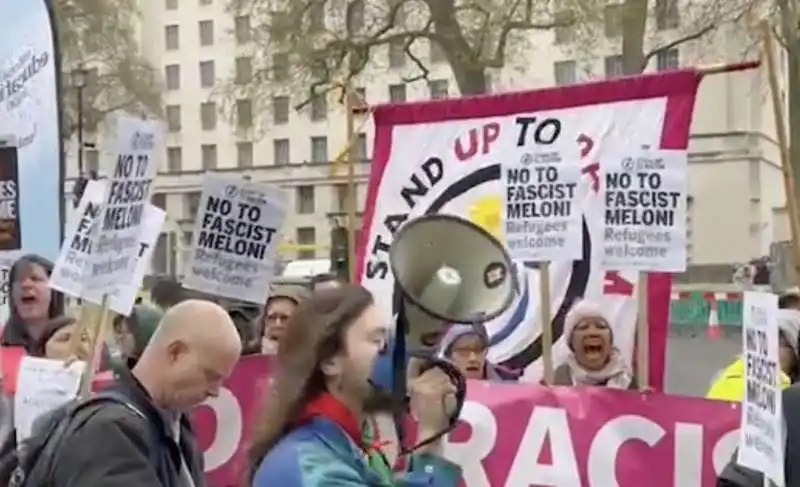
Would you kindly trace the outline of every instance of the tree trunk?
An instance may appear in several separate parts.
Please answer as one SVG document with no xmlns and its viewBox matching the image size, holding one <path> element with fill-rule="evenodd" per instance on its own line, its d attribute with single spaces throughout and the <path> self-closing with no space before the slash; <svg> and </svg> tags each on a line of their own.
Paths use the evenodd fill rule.
<svg viewBox="0 0 800 487">
<path fill-rule="evenodd" d="M 644 48 L 644 39 L 646 31 L 648 12 L 648 0 L 625 0 L 623 9 L 622 30 L 622 52 L 623 74 L 628 75 L 634 75 L 639 74 L 646 68 L 646 62 Z"/>
<path fill-rule="evenodd" d="M 434 29 L 440 40 L 440 46 L 448 61 L 462 96 L 468 96 L 485 94 L 487 90 L 486 68 L 465 37 L 457 19 L 453 0 L 428 0 L 428 6 L 433 22 Z"/>
</svg>

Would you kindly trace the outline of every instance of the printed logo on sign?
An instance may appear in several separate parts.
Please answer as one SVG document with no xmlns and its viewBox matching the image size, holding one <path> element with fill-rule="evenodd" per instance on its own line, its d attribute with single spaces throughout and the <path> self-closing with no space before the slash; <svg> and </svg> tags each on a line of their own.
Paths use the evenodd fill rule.
<svg viewBox="0 0 800 487">
<path fill-rule="evenodd" d="M 50 63 L 50 57 L 47 52 L 38 52 L 30 47 L 15 59 L 10 60 L 8 64 L 0 64 L 0 104 L 3 104 L 7 114 L 14 119 L 11 125 L 17 128 L 19 135 L 17 145 L 21 148 L 31 144 L 35 138 L 37 130 L 34 118 L 39 109 L 39 99 L 28 92 L 28 84 Z"/>
<path fill-rule="evenodd" d="M 155 147 L 155 133 L 143 133 L 138 131 L 134 133 L 131 142 L 131 151 L 152 151 Z"/>
<path fill-rule="evenodd" d="M 232 184 L 226 186 L 224 193 L 227 198 L 231 198 L 232 199 L 237 197 L 239 191 L 237 186 Z"/>
</svg>

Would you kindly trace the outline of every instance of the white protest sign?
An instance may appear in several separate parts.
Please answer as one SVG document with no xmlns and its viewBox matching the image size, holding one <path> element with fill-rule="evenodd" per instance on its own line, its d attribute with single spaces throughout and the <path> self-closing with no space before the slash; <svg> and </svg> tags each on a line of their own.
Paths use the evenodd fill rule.
<svg viewBox="0 0 800 487">
<path fill-rule="evenodd" d="M 49 286 L 55 290 L 76 298 L 82 297 L 83 287 L 84 269 L 88 266 L 91 248 L 92 230 L 93 224 L 101 212 L 100 207 L 103 201 L 105 193 L 105 184 L 101 181 L 93 180 L 88 182 L 78 206 L 75 219 L 69 223 L 66 236 L 49 281 Z"/>
<path fill-rule="evenodd" d="M 513 259 L 523 261 L 566 261 L 580 259 L 583 251 L 581 202 L 586 196 L 587 185 L 582 184 L 580 149 L 574 137 L 563 136 L 544 139 L 535 137 L 515 139 L 516 146 L 502 158 L 501 177 L 504 188 L 504 221 L 505 235 L 510 255 Z"/>
<path fill-rule="evenodd" d="M 631 270 L 649 272 L 685 272 L 687 263 L 686 244 L 686 207 L 688 188 L 687 176 L 688 166 L 686 150 L 652 150 L 646 149 L 614 150 L 608 149 L 601 156 L 601 190 L 605 204 L 602 261 L 603 268 L 617 270 Z"/>
<path fill-rule="evenodd" d="M 118 154 L 111 171 L 98 222 L 93 228 L 92 251 L 83 277 L 84 289 L 110 293 L 116 288 L 130 282 L 135 272 L 140 249 L 140 235 L 156 169 L 155 151 L 162 148 L 162 132 L 160 124 L 131 117 L 120 117 L 117 121 L 116 141 Z"/>
<path fill-rule="evenodd" d="M 131 312 L 138 294 L 144 276 L 148 273 L 152 255 L 158 238 L 165 221 L 166 211 L 149 203 L 145 208 L 142 224 L 137 262 L 135 270 L 131 280 L 120 286 L 116 287 L 109 296 L 109 306 L 112 311 L 122 315 L 128 316 Z M 97 304 L 101 304 L 103 295 L 102 290 L 89 290 L 82 296 L 86 301 Z"/>
<path fill-rule="evenodd" d="M 261 304 L 266 301 L 269 286 L 274 274 L 274 258 L 279 240 L 278 235 L 286 216 L 286 197 L 283 190 L 269 185 L 227 178 L 208 173 L 204 176 L 202 197 L 194 228 L 191 257 L 183 283 L 185 287 L 225 297 Z"/>
<path fill-rule="evenodd" d="M 39 416 L 60 406 L 76 397 L 85 363 L 75 362 L 66 368 L 63 361 L 25 356 L 21 361 L 19 370 L 18 381 L 14 402 L 14 423 L 17 435 L 18 443 L 30 436 L 33 423 Z"/>
<path fill-rule="evenodd" d="M 11 268 L 18 258 L 23 255 L 22 251 L 17 250 L 15 251 L 8 251 L 0 252 L 0 324 L 6 323 L 10 315 L 11 299 L 11 289 L 10 274 Z"/>
<path fill-rule="evenodd" d="M 93 180 L 87 184 L 77 212 L 77 219 L 70 223 L 67 235 L 49 282 L 50 287 L 65 294 L 97 304 L 102 302 L 103 290 L 85 290 L 83 284 L 83 271 L 90 257 L 91 245 L 91 233 L 93 222 L 98 218 L 105 193 L 105 182 Z M 163 210 L 151 204 L 147 204 L 144 211 L 135 272 L 129 281 L 113 290 L 109 297 L 109 307 L 113 312 L 128 316 L 133 306 L 141 283 L 148 270 L 149 262 L 166 216 Z"/>
<path fill-rule="evenodd" d="M 741 465 L 761 472 L 780 485 L 784 485 L 784 448 L 783 421 L 780 379 L 778 308 L 778 297 L 770 293 L 744 292 L 743 327 L 743 341 L 745 368 L 745 393 L 742 404 L 737 462 Z"/>
</svg>

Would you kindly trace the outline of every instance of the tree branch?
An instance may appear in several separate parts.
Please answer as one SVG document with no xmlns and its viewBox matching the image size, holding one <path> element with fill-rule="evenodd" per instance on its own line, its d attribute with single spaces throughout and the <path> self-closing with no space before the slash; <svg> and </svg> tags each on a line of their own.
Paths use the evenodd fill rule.
<svg viewBox="0 0 800 487">
<path fill-rule="evenodd" d="M 411 48 L 417 38 L 410 38 L 404 45 L 404 52 L 412 61 L 416 66 L 420 72 L 417 76 L 411 77 L 403 77 L 403 83 L 411 83 L 422 80 L 429 80 L 430 71 L 418 56 L 413 53 Z"/>
<path fill-rule="evenodd" d="M 498 37 L 498 42 L 493 56 L 485 63 L 486 67 L 497 68 L 503 68 L 505 64 L 506 51 L 510 34 L 519 30 L 546 30 L 559 27 L 568 27 L 576 22 L 573 15 L 568 19 L 555 19 L 551 22 L 540 23 L 532 21 L 532 2 L 527 1 L 526 4 L 525 20 L 512 20 L 514 14 L 523 0 L 515 0 L 514 4 L 507 14 L 502 28 Z"/>
<path fill-rule="evenodd" d="M 653 49 L 644 55 L 644 65 L 642 69 L 646 66 L 650 59 L 659 53 L 673 48 L 685 43 L 697 40 L 719 28 L 724 23 L 723 19 L 728 15 L 720 15 L 718 21 L 710 22 L 701 28 L 695 31 Z M 736 22 L 742 19 L 747 13 L 748 9 L 745 9 L 736 15 L 729 21 Z"/>
</svg>

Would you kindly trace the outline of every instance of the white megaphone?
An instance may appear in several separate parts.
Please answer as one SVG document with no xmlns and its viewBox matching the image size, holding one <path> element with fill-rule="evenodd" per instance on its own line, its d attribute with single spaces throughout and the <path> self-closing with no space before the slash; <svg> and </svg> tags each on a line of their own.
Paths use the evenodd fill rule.
<svg viewBox="0 0 800 487">
<path fill-rule="evenodd" d="M 410 352 L 433 351 L 445 329 L 454 323 L 481 324 L 498 316 L 510 306 L 517 293 L 516 277 L 512 270 L 512 262 L 501 243 L 483 229 L 462 218 L 450 215 L 430 215 L 417 218 L 406 223 L 396 235 L 390 251 L 390 264 L 397 284 L 402 294 L 398 310 L 398 321 L 405 320 L 406 346 Z"/>
</svg>

